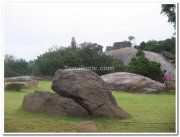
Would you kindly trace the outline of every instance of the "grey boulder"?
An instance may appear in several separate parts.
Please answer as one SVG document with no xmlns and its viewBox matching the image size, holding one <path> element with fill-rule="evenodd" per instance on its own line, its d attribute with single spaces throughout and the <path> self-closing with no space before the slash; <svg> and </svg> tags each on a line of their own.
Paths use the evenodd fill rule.
<svg viewBox="0 0 180 137">
<path fill-rule="evenodd" d="M 113 90 L 122 90 L 130 92 L 139 93 L 160 93 L 166 91 L 165 85 L 161 83 L 153 80 L 149 78 L 136 74 L 124 72 L 115 72 L 117 73 L 112 73 L 104 75 L 101 76 L 101 77 L 106 83 L 107 87 L 108 87 Z"/>
<path fill-rule="evenodd" d="M 74 117 L 88 117 L 88 115 L 87 111 L 70 98 L 66 98 L 58 95 L 56 93 L 52 93 L 43 91 L 35 91 L 34 93 L 30 93 L 24 96 L 24 97 L 23 101 L 22 106 L 25 110 L 33 112 L 37 112 L 49 114 L 56 115 L 60 115 Z"/>
</svg>

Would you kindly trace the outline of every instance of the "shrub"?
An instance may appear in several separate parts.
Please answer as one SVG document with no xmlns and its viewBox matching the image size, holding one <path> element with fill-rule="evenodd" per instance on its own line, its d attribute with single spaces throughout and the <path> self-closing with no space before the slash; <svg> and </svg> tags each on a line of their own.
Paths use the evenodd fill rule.
<svg viewBox="0 0 180 137">
<path fill-rule="evenodd" d="M 150 61 L 143 55 L 141 51 L 137 51 L 140 53 L 136 54 L 139 56 L 137 58 L 133 58 L 130 64 L 128 65 L 127 70 L 129 72 L 134 73 L 148 77 L 154 80 L 159 81 L 161 82 L 162 80 L 162 76 L 163 72 L 161 71 L 161 67 L 160 63 L 154 62 L 155 61 Z"/>
</svg>

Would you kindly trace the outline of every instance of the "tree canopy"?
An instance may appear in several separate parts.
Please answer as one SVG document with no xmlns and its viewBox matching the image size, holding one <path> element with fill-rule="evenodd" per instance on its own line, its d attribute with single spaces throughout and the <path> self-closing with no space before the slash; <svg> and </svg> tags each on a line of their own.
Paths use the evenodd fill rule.
<svg viewBox="0 0 180 137">
<path fill-rule="evenodd" d="M 4 72 L 4 76 L 7 77 L 18 76 L 31 74 L 31 69 L 29 69 L 29 67 L 28 62 L 27 62 L 23 59 L 17 59 L 12 55 L 5 55 L 4 66 L 5 67 Z"/>
<path fill-rule="evenodd" d="M 165 14 L 168 18 L 168 22 L 172 23 L 175 30 L 176 26 L 176 5 L 174 4 L 162 4 L 161 11 L 161 13 Z"/>
<path fill-rule="evenodd" d="M 45 53 L 39 56 L 35 62 L 34 66 L 35 74 L 38 75 L 54 75 L 55 71 L 60 68 L 64 69 L 67 68 L 83 67 L 87 68 L 91 67 L 92 71 L 93 71 L 100 75 L 118 71 L 122 71 L 126 70 L 122 62 L 112 59 L 102 53 L 102 46 L 95 43 L 85 42 L 81 44 L 80 43 L 80 47 L 76 47 L 76 50 L 73 49 L 69 47 L 70 48 L 56 48 L 52 49 Z M 112 69 L 108 69 L 108 67 L 110 68 Z"/>
</svg>

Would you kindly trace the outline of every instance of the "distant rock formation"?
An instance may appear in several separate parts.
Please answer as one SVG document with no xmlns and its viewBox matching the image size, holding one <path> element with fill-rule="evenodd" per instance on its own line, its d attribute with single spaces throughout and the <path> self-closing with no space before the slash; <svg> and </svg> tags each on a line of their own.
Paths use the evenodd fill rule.
<svg viewBox="0 0 180 137">
<path fill-rule="evenodd" d="M 149 78 L 139 75 L 131 73 L 123 72 L 115 72 L 117 73 L 112 73 L 100 76 L 106 82 L 107 86 L 108 87 L 113 90 L 121 90 L 129 92 L 138 93 L 160 93 L 166 91 L 165 85 L 161 83 L 153 80 Z"/>
<path fill-rule="evenodd" d="M 107 46 L 106 49 L 106 51 L 110 51 L 111 50 L 123 48 L 127 47 L 131 47 L 131 43 L 128 41 L 125 41 L 121 42 L 115 42 L 111 48 L 111 46 Z"/>
<path fill-rule="evenodd" d="M 106 52 L 114 49 L 113 48 L 112 46 L 111 46 L 107 46 L 106 48 Z"/>
<path fill-rule="evenodd" d="M 131 47 L 125 47 L 127 48 L 123 48 L 109 51 L 105 52 L 105 55 L 112 57 L 114 59 L 116 59 L 121 61 L 125 64 L 123 65 L 128 65 L 131 61 L 131 59 L 136 57 L 136 55 L 137 49 L 135 49 Z M 168 70 L 166 71 L 170 74 L 171 78 L 171 79 L 175 79 L 175 70 L 174 65 L 169 62 L 161 55 L 160 54 L 148 51 L 144 51 L 145 55 L 145 57 L 152 61 L 154 61 L 161 64 L 161 69 L 164 70 Z"/>
</svg>

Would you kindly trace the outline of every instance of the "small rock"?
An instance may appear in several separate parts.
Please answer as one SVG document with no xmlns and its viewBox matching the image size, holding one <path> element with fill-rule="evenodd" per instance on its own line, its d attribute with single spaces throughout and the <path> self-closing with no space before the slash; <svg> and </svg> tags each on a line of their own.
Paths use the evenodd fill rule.
<svg viewBox="0 0 180 137">
<path fill-rule="evenodd" d="M 80 122 L 75 125 L 76 130 L 80 132 L 97 132 L 98 130 L 95 122 L 89 121 L 83 121 L 85 122 Z"/>
<path fill-rule="evenodd" d="M 25 84 L 21 83 L 9 83 L 5 86 L 5 90 L 19 91 L 24 88 L 25 88 Z"/>
</svg>

